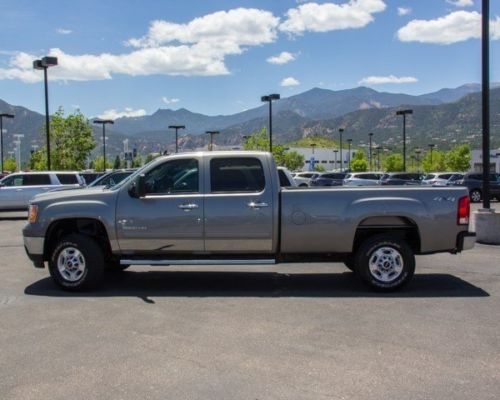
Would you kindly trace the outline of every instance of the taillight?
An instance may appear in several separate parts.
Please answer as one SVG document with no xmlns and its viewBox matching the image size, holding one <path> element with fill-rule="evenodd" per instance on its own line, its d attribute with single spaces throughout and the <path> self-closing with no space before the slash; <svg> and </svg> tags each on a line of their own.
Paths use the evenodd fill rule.
<svg viewBox="0 0 500 400">
<path fill-rule="evenodd" d="M 460 198 L 458 202 L 457 223 L 459 225 L 468 225 L 469 223 L 470 209 L 470 200 L 469 196 L 465 196 Z"/>
</svg>

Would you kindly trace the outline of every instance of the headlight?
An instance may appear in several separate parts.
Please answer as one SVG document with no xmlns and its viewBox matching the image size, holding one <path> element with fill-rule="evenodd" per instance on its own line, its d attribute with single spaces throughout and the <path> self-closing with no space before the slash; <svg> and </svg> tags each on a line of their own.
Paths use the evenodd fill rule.
<svg viewBox="0 0 500 400">
<path fill-rule="evenodd" d="M 38 213 L 38 205 L 30 204 L 29 208 L 28 219 L 29 223 L 34 223 L 37 221 Z"/>
</svg>

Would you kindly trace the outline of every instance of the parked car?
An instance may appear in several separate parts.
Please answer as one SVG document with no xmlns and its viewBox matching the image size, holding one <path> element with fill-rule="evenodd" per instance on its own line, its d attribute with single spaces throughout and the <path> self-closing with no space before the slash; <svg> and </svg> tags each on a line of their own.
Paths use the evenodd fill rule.
<svg viewBox="0 0 500 400">
<path fill-rule="evenodd" d="M 422 174 L 418 173 L 394 172 L 390 172 L 392 173 L 387 173 L 383 175 L 379 181 L 380 186 L 381 185 L 421 185 Z"/>
<path fill-rule="evenodd" d="M 297 184 L 297 186 L 302 187 L 310 186 L 310 183 L 311 179 L 314 179 L 319 176 L 319 173 L 315 172 L 298 172 L 293 175 L 294 179 Z"/>
<path fill-rule="evenodd" d="M 37 194 L 59 188 L 76 188 L 85 184 L 83 178 L 76 172 L 54 172 L 25 172 L 13 173 L 0 180 L 0 210 L 23 210 L 27 209 L 31 198 Z"/>
<path fill-rule="evenodd" d="M 451 172 L 435 172 L 433 173 L 429 173 L 423 177 L 422 182 L 423 185 L 438 186 L 446 186 L 450 178 L 456 174 L 457 173 Z"/>
<path fill-rule="evenodd" d="M 84 178 L 86 185 L 89 185 L 99 178 L 105 174 L 104 172 L 100 172 L 84 171 L 79 174 Z"/>
<path fill-rule="evenodd" d="M 326 172 L 328 173 L 322 173 L 318 176 L 310 180 L 310 186 L 342 186 L 346 174 L 344 173 Z"/>
<path fill-rule="evenodd" d="M 464 175 L 464 173 L 454 173 L 448 180 L 446 183 L 447 186 L 450 186 L 455 185 L 455 181 L 456 182 L 463 179 Z"/>
<path fill-rule="evenodd" d="M 466 173 L 461 180 L 455 181 L 454 186 L 464 186 L 468 189 L 471 201 L 475 203 L 480 202 L 483 197 L 483 178 L 482 173 Z M 494 173 L 490 173 L 490 197 L 500 200 L 500 174 Z"/>
<path fill-rule="evenodd" d="M 347 174 L 342 185 L 347 186 L 368 186 L 377 185 L 380 179 L 384 174 L 379 172 L 363 172 L 359 173 L 351 173 Z"/>
<path fill-rule="evenodd" d="M 109 186 L 107 187 L 113 186 L 129 176 L 137 169 L 125 169 L 123 170 L 119 170 L 113 171 L 101 176 L 92 182 L 88 187 Z"/>
<path fill-rule="evenodd" d="M 281 187 L 296 187 L 297 185 L 292 175 L 288 169 L 284 167 L 277 167 L 280 184 Z"/>
<path fill-rule="evenodd" d="M 385 291 L 398 289 L 410 281 L 415 270 L 415 255 L 445 252 L 455 253 L 474 247 L 475 233 L 468 233 L 470 202 L 466 188 L 456 187 L 430 188 L 424 190 L 414 187 L 384 188 L 378 187 L 311 190 L 299 188 L 280 188 L 279 177 L 271 153 L 243 151 L 236 152 L 214 151 L 210 152 L 184 153 L 158 158 L 113 187 L 55 192 L 40 194 L 31 201 L 28 223 L 23 230 L 25 249 L 36 267 L 44 267 L 46 261 L 54 283 L 68 291 L 83 290 L 97 285 L 102 281 L 104 268 L 119 270 L 131 265 L 264 265 L 288 262 L 329 262 L 340 260 L 369 286 Z"/>
</svg>

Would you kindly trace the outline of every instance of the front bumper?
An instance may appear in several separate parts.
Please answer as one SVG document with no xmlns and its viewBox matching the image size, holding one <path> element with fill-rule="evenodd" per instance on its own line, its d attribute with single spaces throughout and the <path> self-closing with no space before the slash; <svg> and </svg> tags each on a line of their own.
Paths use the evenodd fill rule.
<svg viewBox="0 0 500 400">
<path fill-rule="evenodd" d="M 459 252 L 472 249 L 475 245 L 476 239 L 476 234 L 473 232 L 469 232 L 465 231 L 467 232 L 460 232 L 457 237 L 457 252 Z"/>
<path fill-rule="evenodd" d="M 44 268 L 44 262 L 43 258 L 44 248 L 44 237 L 37 237 L 23 236 L 25 250 L 28 256 L 33 263 L 36 268 Z"/>
</svg>

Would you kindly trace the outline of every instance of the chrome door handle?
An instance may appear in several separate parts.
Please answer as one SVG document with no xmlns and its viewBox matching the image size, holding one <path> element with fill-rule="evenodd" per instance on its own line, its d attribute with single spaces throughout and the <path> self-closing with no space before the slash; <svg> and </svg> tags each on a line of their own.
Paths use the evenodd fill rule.
<svg viewBox="0 0 500 400">
<path fill-rule="evenodd" d="M 178 205 L 178 208 L 188 211 L 190 210 L 197 209 L 199 208 L 198 204 L 192 203 L 184 203 L 186 204 L 182 204 Z"/>
<path fill-rule="evenodd" d="M 260 209 L 258 208 L 268 207 L 268 203 L 262 202 L 256 202 L 252 201 L 247 204 L 247 205 L 249 208 Z"/>
</svg>

